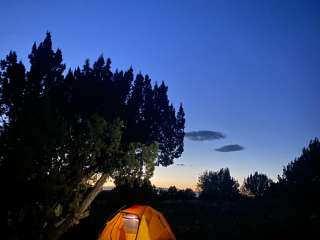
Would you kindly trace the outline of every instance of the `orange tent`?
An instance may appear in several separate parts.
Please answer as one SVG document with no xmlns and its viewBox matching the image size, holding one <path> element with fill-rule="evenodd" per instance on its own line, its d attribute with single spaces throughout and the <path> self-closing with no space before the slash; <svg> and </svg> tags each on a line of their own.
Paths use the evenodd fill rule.
<svg viewBox="0 0 320 240">
<path fill-rule="evenodd" d="M 169 225 L 161 213 L 149 206 L 138 205 L 134 205 L 134 206 L 121 210 L 109 221 L 107 221 L 106 225 L 99 237 L 98 240 L 175 240 L 176 238 L 171 230 Z"/>
</svg>

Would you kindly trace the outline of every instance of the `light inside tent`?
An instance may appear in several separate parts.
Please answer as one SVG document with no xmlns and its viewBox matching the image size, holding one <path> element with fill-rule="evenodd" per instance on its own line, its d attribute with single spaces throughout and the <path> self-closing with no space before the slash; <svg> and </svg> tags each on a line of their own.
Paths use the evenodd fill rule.
<svg viewBox="0 0 320 240">
<path fill-rule="evenodd" d="M 123 223 L 124 229 L 126 233 L 127 234 L 132 235 L 136 235 L 139 225 L 139 220 L 138 216 L 137 216 L 133 214 L 125 214 L 123 217 Z"/>
</svg>

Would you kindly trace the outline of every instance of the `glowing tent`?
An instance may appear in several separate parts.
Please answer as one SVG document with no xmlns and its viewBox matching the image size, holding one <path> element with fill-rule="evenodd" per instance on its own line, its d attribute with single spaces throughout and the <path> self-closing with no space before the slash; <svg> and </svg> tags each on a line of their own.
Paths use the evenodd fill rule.
<svg viewBox="0 0 320 240">
<path fill-rule="evenodd" d="M 174 235 L 171 230 L 169 225 L 161 213 L 157 211 L 149 206 L 137 205 L 133 205 L 135 206 L 121 210 L 109 221 L 107 221 L 106 225 L 99 237 L 98 240 L 174 240 L 176 239 Z"/>
</svg>

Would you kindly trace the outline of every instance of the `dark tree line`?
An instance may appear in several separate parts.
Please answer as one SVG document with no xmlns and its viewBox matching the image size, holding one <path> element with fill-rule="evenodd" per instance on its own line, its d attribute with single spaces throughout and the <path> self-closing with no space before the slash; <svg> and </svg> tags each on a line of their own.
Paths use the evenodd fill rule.
<svg viewBox="0 0 320 240">
<path fill-rule="evenodd" d="M 303 198 L 310 200 L 314 202 L 318 200 L 320 195 L 320 143 L 317 137 L 316 139 L 310 141 L 308 147 L 303 148 L 301 156 L 300 156 L 283 168 L 283 172 L 282 176 L 278 176 L 278 181 L 274 182 L 265 174 L 256 172 L 245 178 L 243 184 L 240 189 L 243 193 L 250 194 L 256 197 L 261 197 L 265 195 L 268 197 L 285 197 L 298 199 Z M 200 175 L 198 181 L 198 187 L 200 191 L 200 198 L 214 200 L 229 200 L 239 196 L 239 184 L 235 179 L 231 177 L 229 169 L 225 168 L 218 171 L 207 171 Z"/>
<path fill-rule="evenodd" d="M 176 111 L 167 96 L 168 87 L 163 83 L 152 86 L 150 77 L 140 73 L 134 76 L 132 67 L 126 71 L 111 71 L 111 61 L 101 56 L 91 65 L 88 59 L 82 68 L 65 71 L 61 50 L 52 48 L 51 36 L 49 32 L 40 44 L 34 44 L 29 56 L 30 66 L 29 71 L 18 59 L 15 52 L 10 52 L 6 58 L 1 60 L 0 85 L 0 174 L 9 191 L 6 195 L 8 200 L 8 223 L 10 239 L 57 239 L 72 226 L 78 223 L 81 218 L 87 215 L 89 206 L 109 177 L 113 177 L 119 182 L 123 181 L 122 176 L 130 176 L 147 182 L 151 176 L 156 165 L 168 166 L 183 153 L 184 123 L 184 111 L 182 106 Z"/>
<path fill-rule="evenodd" d="M 123 205 L 140 204 L 147 204 L 155 205 L 163 201 L 182 201 L 195 200 L 196 196 L 195 192 L 191 188 L 182 189 L 178 189 L 174 186 L 171 186 L 167 189 L 158 188 L 149 182 L 143 181 L 144 182 L 136 181 L 131 182 L 123 184 L 116 185 L 110 192 L 110 199 L 114 202 L 116 202 L 118 208 L 125 206 Z M 105 201 L 105 204 L 109 205 L 111 201 Z"/>
</svg>

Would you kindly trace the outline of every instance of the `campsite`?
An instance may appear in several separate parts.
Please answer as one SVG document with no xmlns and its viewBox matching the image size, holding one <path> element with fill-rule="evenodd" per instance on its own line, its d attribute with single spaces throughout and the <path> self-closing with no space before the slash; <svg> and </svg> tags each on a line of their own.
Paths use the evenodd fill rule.
<svg viewBox="0 0 320 240">
<path fill-rule="evenodd" d="M 161 212 L 168 222 L 176 238 L 188 240 L 197 239 L 255 239 L 258 235 L 260 239 L 269 239 L 274 236 L 285 239 L 294 239 L 302 234 L 306 238 L 311 238 L 319 234 L 319 224 L 320 224 L 318 203 L 320 195 L 313 193 L 308 198 L 308 194 L 298 197 L 294 189 L 290 194 L 287 188 L 284 194 L 278 185 L 270 191 L 264 197 L 256 199 L 251 197 L 239 196 L 238 198 L 221 201 L 212 200 L 208 201 L 193 197 L 182 197 L 177 194 L 171 194 L 170 198 L 166 197 L 162 198 L 151 193 L 147 199 L 144 190 L 132 192 L 123 191 L 122 193 L 109 191 L 102 192 L 95 201 L 92 206 L 91 215 L 65 235 L 65 240 L 82 238 L 87 239 L 96 239 L 106 222 L 109 216 L 111 216 L 127 204 L 129 206 L 133 204 L 148 204 Z M 126 201 L 133 198 L 133 202 Z M 141 199 L 146 199 L 146 201 L 141 201 Z"/>
<path fill-rule="evenodd" d="M 0 5 L 1 26 L 0 35 L 0 175 L 5 203 L 1 205 L 5 214 L 4 240 L 156 240 L 315 239 L 320 235 L 320 9 L 320 0 L 66 0 L 1 0 Z"/>
</svg>

